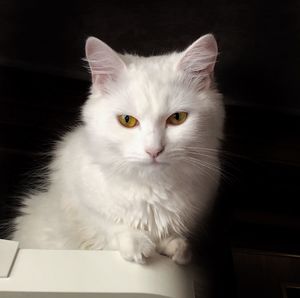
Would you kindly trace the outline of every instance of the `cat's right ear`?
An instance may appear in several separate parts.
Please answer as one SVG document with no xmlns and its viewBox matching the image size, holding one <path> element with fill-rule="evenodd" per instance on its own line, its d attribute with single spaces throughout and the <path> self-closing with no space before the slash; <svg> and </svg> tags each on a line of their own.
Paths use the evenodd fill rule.
<svg viewBox="0 0 300 298">
<path fill-rule="evenodd" d="M 181 71 L 183 71 L 185 80 L 199 90 L 201 90 L 209 87 L 211 83 L 212 79 L 213 72 L 217 57 L 218 53 L 218 49 L 216 41 L 212 34 L 208 34 L 201 37 L 197 40 L 184 51 L 181 59 L 178 66 Z"/>
<path fill-rule="evenodd" d="M 105 85 L 108 81 L 112 80 L 116 80 L 120 72 L 126 68 L 125 64 L 114 50 L 112 49 L 106 44 L 100 40 L 94 37 L 89 37 L 86 42 L 85 50 L 86 52 L 86 60 L 88 61 L 92 77 L 93 85 L 101 90 L 105 89 Z"/>
</svg>

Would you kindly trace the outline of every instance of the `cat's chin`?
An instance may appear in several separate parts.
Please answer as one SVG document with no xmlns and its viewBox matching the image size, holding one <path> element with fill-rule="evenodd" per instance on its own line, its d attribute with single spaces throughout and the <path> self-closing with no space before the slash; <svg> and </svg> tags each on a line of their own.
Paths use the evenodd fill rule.
<svg viewBox="0 0 300 298">
<path fill-rule="evenodd" d="M 167 162 L 155 159 L 150 159 L 146 161 L 145 164 L 149 166 L 158 167 L 168 166 L 170 164 L 168 163 Z"/>
<path fill-rule="evenodd" d="M 148 160 L 144 160 L 137 162 L 137 163 L 140 168 L 149 169 L 154 169 L 152 170 L 158 169 L 162 170 L 160 169 L 166 168 L 171 164 L 165 161 L 158 160 L 154 160 L 146 159 Z"/>
<path fill-rule="evenodd" d="M 138 171 L 142 177 L 149 177 L 149 174 L 151 178 L 155 177 L 159 177 L 162 175 L 163 175 L 169 171 L 168 169 L 170 169 L 170 164 L 166 162 L 152 161 L 142 162 L 138 167 Z"/>
</svg>

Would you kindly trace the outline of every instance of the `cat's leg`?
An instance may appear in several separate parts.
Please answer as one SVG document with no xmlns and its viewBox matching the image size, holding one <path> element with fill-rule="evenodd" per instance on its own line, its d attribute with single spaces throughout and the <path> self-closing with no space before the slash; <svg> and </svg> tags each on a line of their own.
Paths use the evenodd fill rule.
<svg viewBox="0 0 300 298">
<path fill-rule="evenodd" d="M 106 241 L 105 237 L 97 235 L 97 237 L 85 237 L 85 240 L 82 240 L 79 245 L 79 249 L 88 250 L 101 250 L 105 247 Z"/>
<path fill-rule="evenodd" d="M 127 260 L 138 263 L 143 264 L 145 263 L 147 258 L 151 257 L 155 252 L 155 244 L 146 233 L 138 230 L 134 230 L 129 228 L 125 228 L 114 233 L 111 238 L 106 248 L 119 250 L 122 257 Z"/>
<path fill-rule="evenodd" d="M 128 261 L 132 261 L 143 264 L 148 257 L 152 256 L 155 251 L 155 245 L 153 241 L 145 234 L 139 231 L 128 231 L 122 233 L 118 235 L 119 247 L 120 254 Z"/>
<path fill-rule="evenodd" d="M 157 251 L 161 254 L 168 256 L 175 262 L 178 264 L 184 265 L 190 263 L 192 257 L 192 253 L 188 242 L 185 238 L 178 237 L 174 236 L 176 237 L 169 237 L 161 240 L 158 245 L 157 247 Z"/>
</svg>

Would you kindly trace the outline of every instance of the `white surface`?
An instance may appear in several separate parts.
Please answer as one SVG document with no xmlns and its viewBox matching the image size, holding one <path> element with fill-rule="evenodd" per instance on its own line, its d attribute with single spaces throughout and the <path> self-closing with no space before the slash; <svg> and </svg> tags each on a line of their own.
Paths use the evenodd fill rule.
<svg viewBox="0 0 300 298">
<path fill-rule="evenodd" d="M 12 265 L 14 261 L 18 248 L 18 242 L 5 240 L 0 239 L 0 278 L 8 277 Z"/>
<path fill-rule="evenodd" d="M 165 257 L 157 255 L 153 258 L 145 265 L 141 265 L 128 262 L 122 259 L 118 252 L 110 251 L 86 251 L 38 250 L 20 249 L 17 256 L 10 274 L 9 278 L 0 278 L 0 298 L 13 297 L 73 297 L 126 298 L 159 297 L 182 298 L 190 298 L 194 297 L 192 273 L 188 267 L 176 265 L 173 261 Z"/>
</svg>

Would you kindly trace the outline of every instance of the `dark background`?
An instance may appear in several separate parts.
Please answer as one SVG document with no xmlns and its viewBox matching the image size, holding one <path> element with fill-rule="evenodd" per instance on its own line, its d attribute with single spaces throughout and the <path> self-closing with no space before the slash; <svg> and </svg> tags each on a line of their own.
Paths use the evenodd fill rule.
<svg viewBox="0 0 300 298">
<path fill-rule="evenodd" d="M 207 246 L 211 257 L 218 297 L 233 296 L 236 288 L 239 297 L 282 297 L 283 284 L 300 282 L 300 264 L 296 265 L 300 251 L 299 233 L 300 229 L 300 171 L 300 102 L 299 98 L 300 70 L 300 1 L 227 1 L 223 0 L 203 1 L 35 1 L 0 0 L 0 218 L 2 238 L 9 235 L 8 219 L 13 217 L 18 195 L 24 190 L 24 185 L 37 179 L 30 171 L 47 163 L 49 159 L 45 154 L 64 131 L 78 120 L 80 108 L 87 95 L 89 86 L 89 76 L 82 59 L 84 55 L 84 44 L 87 37 L 93 35 L 103 40 L 116 50 L 146 55 L 150 55 L 183 49 L 200 36 L 210 32 L 214 34 L 219 44 L 220 53 L 216 70 L 216 76 L 219 88 L 224 95 L 227 115 L 223 159 L 224 174 L 213 224 L 210 233 L 217 235 Z"/>
</svg>

